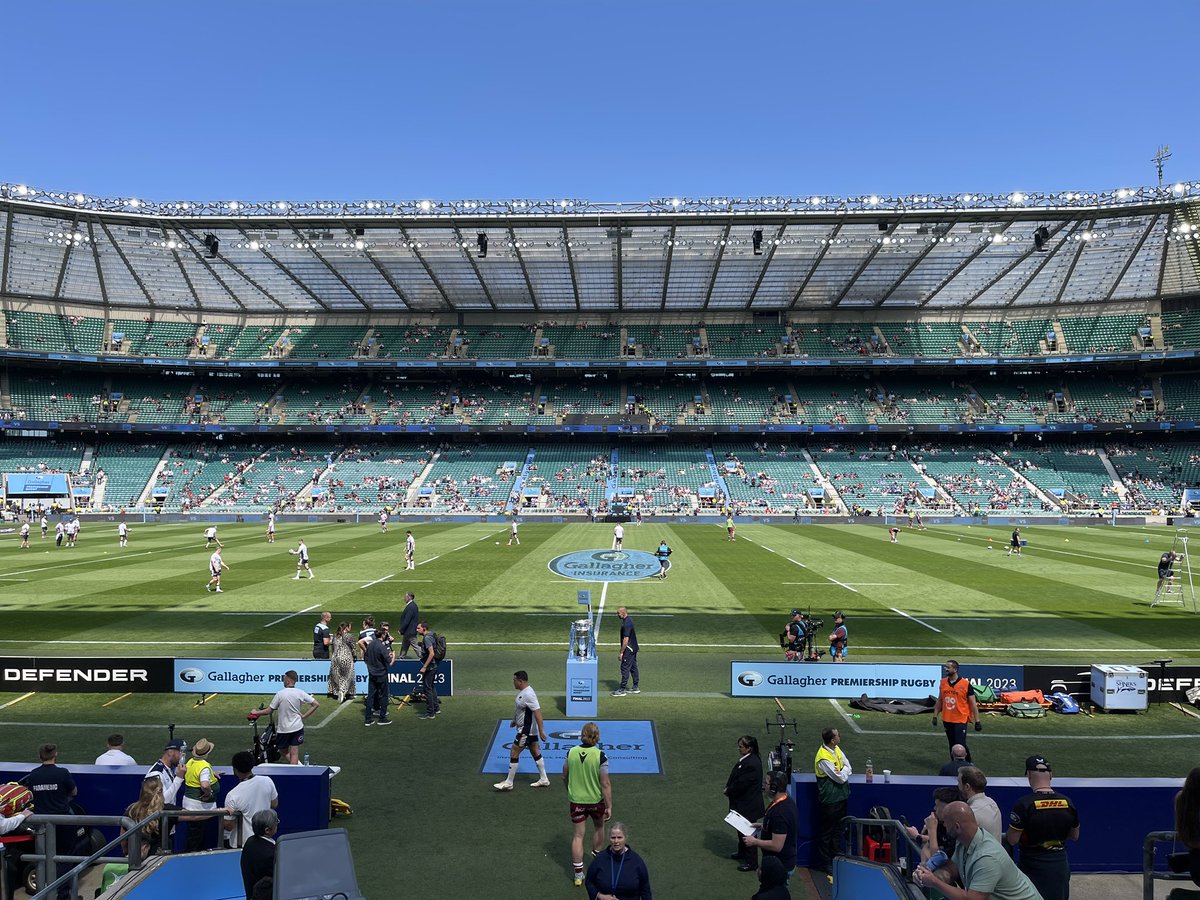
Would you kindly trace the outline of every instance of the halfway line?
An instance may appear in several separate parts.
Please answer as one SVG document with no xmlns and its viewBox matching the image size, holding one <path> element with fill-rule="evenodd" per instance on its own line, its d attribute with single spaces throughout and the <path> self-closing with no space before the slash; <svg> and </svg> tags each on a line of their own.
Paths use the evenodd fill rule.
<svg viewBox="0 0 1200 900">
<path fill-rule="evenodd" d="M 296 613 L 290 614 L 274 621 L 263 626 L 263 628 L 268 628 L 294 617 L 316 609 L 322 604 L 314 604 Z"/>
<path fill-rule="evenodd" d="M 942 633 L 941 630 L 915 617 L 896 608 L 889 607 L 892 611 L 921 625 L 937 633 Z"/>
<path fill-rule="evenodd" d="M 359 589 L 364 589 L 371 586 L 381 583 L 395 577 L 395 573 L 393 573 L 370 582 L 362 585 Z"/>
</svg>

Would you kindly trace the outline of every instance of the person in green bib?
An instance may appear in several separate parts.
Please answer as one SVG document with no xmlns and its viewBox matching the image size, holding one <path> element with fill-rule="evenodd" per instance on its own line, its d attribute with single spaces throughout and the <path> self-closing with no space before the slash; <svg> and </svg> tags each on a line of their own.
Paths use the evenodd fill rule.
<svg viewBox="0 0 1200 900">
<path fill-rule="evenodd" d="M 593 856 L 605 848 L 604 822 L 612 817 L 613 804 L 607 757 L 599 745 L 600 731 L 595 723 L 587 722 L 581 730 L 581 745 L 570 750 L 563 768 L 563 779 L 567 790 L 570 816 L 574 830 L 571 844 L 574 884 L 579 887 L 584 883 L 583 843 L 587 819 L 593 821 Z"/>
</svg>

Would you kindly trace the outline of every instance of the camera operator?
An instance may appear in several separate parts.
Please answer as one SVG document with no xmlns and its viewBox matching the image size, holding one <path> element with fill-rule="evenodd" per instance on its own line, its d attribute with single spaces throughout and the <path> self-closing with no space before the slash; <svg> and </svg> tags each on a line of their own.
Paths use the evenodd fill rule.
<svg viewBox="0 0 1200 900">
<path fill-rule="evenodd" d="M 793 609 L 791 619 L 785 628 L 784 637 L 785 658 L 789 661 L 803 661 L 817 658 L 814 647 L 814 638 L 817 631 L 823 624 L 822 620 L 816 619 L 807 614 L 803 614 L 799 609 Z"/>
</svg>

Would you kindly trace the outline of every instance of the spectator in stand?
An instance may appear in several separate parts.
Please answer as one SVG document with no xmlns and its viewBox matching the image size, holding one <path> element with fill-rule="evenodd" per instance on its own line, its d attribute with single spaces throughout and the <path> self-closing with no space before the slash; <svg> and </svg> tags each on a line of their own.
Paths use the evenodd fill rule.
<svg viewBox="0 0 1200 900">
<path fill-rule="evenodd" d="M 956 843 L 953 859 L 943 859 L 931 866 L 923 863 L 914 870 L 913 879 L 919 887 L 935 889 L 948 900 L 1043 900 L 1038 891 L 1026 876 L 1017 868 L 1000 843 L 978 824 L 966 803 L 956 802 L 948 805 L 943 814 L 946 830 Z M 951 883 L 961 881 L 963 887 L 956 887 Z"/>
<path fill-rule="evenodd" d="M 229 848 L 236 849 L 243 847 L 248 840 L 253 818 L 260 811 L 278 809 L 278 792 L 271 779 L 264 775 L 257 775 L 253 772 L 254 756 L 248 751 L 240 751 L 232 757 L 232 768 L 239 783 L 227 793 L 224 807 L 229 814 L 224 821 L 224 830 L 226 834 L 226 844 Z M 241 813 L 241 820 L 236 817 L 233 813 Z"/>
<path fill-rule="evenodd" d="M 97 757 L 95 761 L 95 765 L 136 765 L 136 761 L 131 756 L 124 752 L 123 736 L 118 733 L 108 736 L 106 752 Z"/>
<path fill-rule="evenodd" d="M 279 818 L 275 810 L 267 809 L 254 814 L 251 822 L 253 833 L 242 848 L 240 864 L 246 899 L 251 900 L 256 897 L 255 886 L 264 880 L 273 879 L 276 850 L 275 836 L 278 830 Z"/>
<path fill-rule="evenodd" d="M 1170 859 L 1171 869 L 1177 873 L 1189 872 L 1194 883 L 1200 885 L 1200 767 L 1195 767 L 1189 772 L 1181 791 L 1175 796 L 1175 823 L 1176 839 L 1187 848 L 1187 853 L 1173 854 Z"/>
<path fill-rule="evenodd" d="M 125 815 L 136 823 L 144 820 L 164 810 L 168 806 L 163 802 L 162 781 L 158 778 L 152 777 L 143 779 L 139 799 L 125 809 Z M 140 843 L 139 857 L 143 858 L 158 853 L 162 846 L 161 837 L 162 820 L 156 820 L 139 831 Z M 122 853 L 126 855 L 129 851 L 128 841 L 122 844 Z"/>
<path fill-rule="evenodd" d="M 1004 829 L 1003 818 L 995 801 L 984 793 L 987 785 L 987 779 L 980 769 L 968 765 L 959 769 L 957 775 L 959 790 L 967 804 L 975 815 L 979 825 L 999 840 L 1002 840 Z"/>
<path fill-rule="evenodd" d="M 971 765 L 967 758 L 967 751 L 965 746 L 961 744 L 954 744 L 951 748 L 951 757 L 949 761 L 940 768 L 939 776 L 944 777 L 956 777 L 959 770 L 962 768 Z"/>
</svg>

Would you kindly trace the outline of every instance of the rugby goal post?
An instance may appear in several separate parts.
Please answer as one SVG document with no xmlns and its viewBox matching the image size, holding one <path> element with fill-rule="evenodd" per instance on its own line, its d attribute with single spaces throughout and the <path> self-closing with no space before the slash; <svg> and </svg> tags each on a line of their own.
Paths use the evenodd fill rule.
<svg viewBox="0 0 1200 900">
<path fill-rule="evenodd" d="M 1193 614 L 1198 611 L 1188 545 L 1190 540 L 1186 529 L 1177 529 L 1172 547 L 1175 557 L 1174 563 L 1170 575 L 1156 586 L 1155 596 L 1150 606 L 1178 606 L 1184 608 L 1190 607 Z"/>
</svg>

